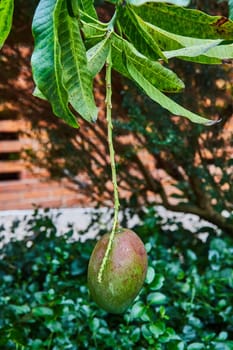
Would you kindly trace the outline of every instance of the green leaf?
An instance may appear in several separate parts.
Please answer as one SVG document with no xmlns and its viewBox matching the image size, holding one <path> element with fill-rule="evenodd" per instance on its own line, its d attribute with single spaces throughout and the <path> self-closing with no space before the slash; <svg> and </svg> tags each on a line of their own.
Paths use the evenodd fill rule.
<svg viewBox="0 0 233 350">
<path fill-rule="evenodd" d="M 148 294 L 147 298 L 147 302 L 152 305 L 156 305 L 165 304 L 167 301 L 167 297 L 163 294 L 159 292 L 153 292 L 149 294 Z"/>
<path fill-rule="evenodd" d="M 157 43 L 150 34 L 150 29 L 146 22 L 143 21 L 133 10 L 131 6 L 124 6 L 126 7 L 121 7 L 117 13 L 118 15 L 118 19 L 121 25 L 121 28 L 126 36 L 136 49 L 140 52 L 145 56 L 153 60 L 160 58 L 167 60 L 163 54 Z"/>
<path fill-rule="evenodd" d="M 163 53 L 168 59 L 179 54 L 178 50 L 184 48 L 191 48 L 189 57 L 186 55 L 188 51 L 184 50 L 186 56 L 178 56 L 178 58 L 188 61 L 191 61 L 206 64 L 221 64 L 223 59 L 231 59 L 233 54 L 232 44 L 221 44 L 222 39 L 202 39 L 187 37 L 171 33 L 164 30 L 151 24 L 148 24 L 150 28 L 150 33 L 154 40 L 158 41 L 160 47 L 164 52 Z M 197 54 L 199 49 L 205 51 L 204 55 L 192 56 L 190 54 Z M 196 53 L 192 52 L 195 48 Z M 205 53 L 206 48 L 207 50 Z M 215 45 L 218 44 L 218 46 Z"/>
<path fill-rule="evenodd" d="M 205 349 L 205 345 L 202 343 L 196 342 L 194 343 L 190 343 L 192 344 L 188 345 L 187 350 L 198 350 Z"/>
<path fill-rule="evenodd" d="M 134 342 L 135 343 L 139 341 L 141 333 L 140 330 L 140 328 L 137 328 L 135 326 L 130 334 L 130 340 Z"/>
<path fill-rule="evenodd" d="M 139 301 L 137 302 L 132 306 L 130 314 L 130 318 L 131 320 L 140 318 L 143 314 L 145 311 L 145 305 L 141 302 L 143 301 Z"/>
<path fill-rule="evenodd" d="M 147 30 L 155 43 L 156 41 L 161 49 L 166 52 L 162 52 L 168 59 L 180 54 L 177 50 L 184 48 L 192 47 L 189 54 L 187 57 L 187 52 L 188 51 L 184 50 L 185 56 L 179 56 L 179 58 L 183 60 L 201 63 L 206 64 L 222 64 L 222 59 L 231 58 L 232 54 L 232 48 L 230 44 L 228 45 L 215 46 L 223 40 L 221 39 L 202 39 L 187 37 L 168 32 L 150 23 L 144 22 L 147 26 Z M 197 55 L 197 51 L 201 52 L 202 49 L 204 53 L 210 47 L 214 47 L 208 51 L 203 55 Z M 194 53 L 195 57 L 191 56 Z"/>
<path fill-rule="evenodd" d="M 152 334 L 157 338 L 162 334 L 164 333 L 166 326 L 165 328 L 165 323 L 161 321 L 156 321 L 156 322 L 149 326 L 149 328 Z"/>
<path fill-rule="evenodd" d="M 173 340 L 177 340 L 177 341 L 181 340 L 181 337 L 180 336 L 176 334 L 175 330 L 173 328 L 167 327 L 164 334 L 163 335 L 160 339 L 160 341 L 167 342 Z M 176 350 L 179 350 L 180 348 L 181 347 L 177 347 Z"/>
<path fill-rule="evenodd" d="M 95 77 L 96 74 L 100 72 L 105 63 L 110 47 L 110 40 L 109 38 L 105 38 L 105 39 L 101 41 L 87 51 L 88 69 L 90 72 L 92 77 Z"/>
<path fill-rule="evenodd" d="M 175 34 L 162 29 L 150 23 L 147 23 L 150 34 L 153 38 L 153 40 L 157 41 L 160 47 L 163 51 L 168 51 L 180 49 L 185 47 L 189 47 L 196 46 L 196 47 L 203 46 L 207 45 L 206 46 L 210 45 L 216 46 L 216 43 L 219 43 L 221 39 L 204 39 L 188 37 L 180 35 Z M 225 46 L 229 46 L 231 45 L 227 45 Z"/>
<path fill-rule="evenodd" d="M 173 92 L 178 92 L 184 88 L 183 82 L 179 79 L 175 73 L 168 69 L 158 62 L 155 62 L 150 60 L 141 54 L 129 43 L 125 40 L 114 34 L 113 41 L 113 46 L 119 50 L 120 54 L 117 62 L 113 59 L 113 66 L 117 71 L 119 67 L 115 65 L 118 64 L 120 68 L 119 71 L 121 70 L 122 66 L 127 66 L 125 61 L 124 63 L 124 58 L 132 63 L 138 71 L 142 73 L 145 78 L 154 86 L 156 86 L 159 90 Z"/>
<path fill-rule="evenodd" d="M 98 330 L 100 327 L 101 323 L 99 318 L 95 317 L 92 319 L 91 318 L 90 325 L 91 330 L 93 333 L 98 332 Z"/>
<path fill-rule="evenodd" d="M 212 42 L 207 41 L 207 43 L 199 45 L 190 46 L 182 48 L 177 50 L 173 50 L 164 52 L 164 55 L 169 59 L 175 57 L 194 57 L 199 56 L 207 52 L 212 48 L 213 48 L 215 47 L 223 41 L 220 39 L 217 40 L 211 41 Z"/>
<path fill-rule="evenodd" d="M 32 314 L 35 316 L 42 317 L 53 316 L 53 314 L 54 314 L 52 309 L 47 307 L 41 306 L 37 306 L 39 307 L 34 307 L 32 310 Z"/>
<path fill-rule="evenodd" d="M 214 65 L 218 64 L 222 64 L 222 60 L 218 59 L 219 58 L 209 57 L 204 55 L 200 55 L 200 56 L 193 57 L 185 56 L 179 56 L 178 58 L 182 60 L 187 61 L 203 64 Z"/>
<path fill-rule="evenodd" d="M 203 64 L 214 65 L 218 64 L 222 64 L 222 60 L 221 60 L 218 58 L 213 57 L 209 57 L 205 55 L 201 55 L 199 56 L 194 57 L 184 56 L 179 56 L 178 58 L 182 60 L 187 61 Z"/>
<path fill-rule="evenodd" d="M 38 88 L 45 97 L 51 103 L 54 114 L 64 120 L 70 125 L 74 127 L 78 127 L 78 125 L 75 117 L 68 108 L 68 94 L 65 88 L 63 81 L 61 61 L 61 49 L 58 41 L 57 30 L 58 14 L 57 9 L 61 2 L 60 0 L 41 0 L 34 15 L 32 27 L 35 44 L 34 51 L 32 57 L 32 65 L 33 77 Z"/>
<path fill-rule="evenodd" d="M 0 50 L 3 45 L 10 31 L 12 23 L 13 12 L 14 6 L 14 1 L 12 0 L 1 0 L 0 3 Z"/>
<path fill-rule="evenodd" d="M 177 57 L 184 60 L 187 60 L 204 64 L 221 64 L 225 60 L 233 59 L 233 44 L 216 46 L 216 42 L 211 42 L 204 44 L 187 47 L 182 49 L 164 52 L 164 55 L 169 59 L 173 57 Z M 200 53 L 204 51 L 204 54 L 197 55 L 199 50 Z M 221 42 L 221 40 L 218 41 Z"/>
<path fill-rule="evenodd" d="M 25 314 L 30 312 L 30 308 L 27 304 L 23 305 L 17 305 L 11 304 L 10 307 L 14 312 L 14 313 L 18 315 Z"/>
<path fill-rule="evenodd" d="M 153 281 L 153 283 L 151 283 L 150 288 L 152 290 L 158 290 L 163 286 L 165 278 L 163 275 L 159 274 L 160 275 L 156 275 Z"/>
<path fill-rule="evenodd" d="M 155 87 L 144 77 L 142 73 L 138 71 L 134 65 L 132 64 L 130 60 L 127 60 L 127 67 L 130 74 L 132 78 L 145 92 L 151 99 L 158 103 L 164 108 L 170 111 L 172 114 L 185 117 L 195 123 L 198 123 L 210 126 L 216 123 L 216 121 L 211 121 L 198 115 L 194 113 L 189 111 L 172 100 L 161 92 Z"/>
<path fill-rule="evenodd" d="M 217 342 L 212 342 L 215 347 L 215 350 L 232 350 L 233 348 L 233 341 L 229 340 L 231 341 Z"/>
<path fill-rule="evenodd" d="M 81 36 L 79 27 L 79 23 L 76 19 L 69 16 L 66 4 L 66 0 L 59 0 L 57 7 L 57 14 L 58 12 L 57 21 L 57 30 L 59 41 L 61 48 L 61 62 L 63 74 L 63 79 L 65 87 L 68 93 L 68 99 L 73 108 L 85 119 L 88 121 L 96 121 L 98 111 L 95 104 L 93 93 L 93 87 L 92 76 L 87 67 L 86 51 Z"/>
<path fill-rule="evenodd" d="M 152 335 L 147 324 L 143 324 L 141 328 L 141 332 L 144 338 L 148 341 L 150 340 Z"/>
<path fill-rule="evenodd" d="M 227 59 L 233 59 L 233 44 L 230 44 L 226 45 L 220 45 L 216 47 L 214 47 L 208 50 L 205 54 L 205 56 L 218 58 L 222 60 Z"/>
<path fill-rule="evenodd" d="M 182 350 L 186 349 L 186 347 L 185 342 L 181 341 L 173 343 L 172 343 L 170 347 L 169 346 L 169 350 Z"/>
<path fill-rule="evenodd" d="M 147 29 L 154 41 L 156 41 L 161 49 L 165 51 L 178 49 L 183 47 L 186 46 L 185 41 L 187 42 L 187 38 L 168 32 L 156 26 L 151 24 L 152 23 L 145 22 L 147 25 Z M 189 39 L 193 40 L 193 37 Z"/>
<path fill-rule="evenodd" d="M 134 11 L 145 21 L 156 25 L 167 31 L 183 36 L 206 39 L 223 39 L 232 40 L 233 34 L 233 22 L 225 17 L 221 16 L 211 16 L 200 11 L 191 9 L 187 9 L 182 7 L 160 3 L 147 3 L 139 7 L 134 7 Z"/>
<path fill-rule="evenodd" d="M 228 332 L 223 331 L 221 332 L 220 332 L 216 339 L 219 341 L 220 339 L 220 341 L 224 341 L 227 340 L 228 336 Z"/>
<path fill-rule="evenodd" d="M 147 284 L 153 283 L 152 282 L 154 279 L 155 275 L 155 271 L 153 267 L 151 266 L 149 266 L 147 270 L 146 281 Z"/>
<path fill-rule="evenodd" d="M 63 332 L 62 325 L 61 323 L 55 320 L 51 320 L 47 322 L 46 321 L 45 326 L 52 332 L 59 333 Z"/>
</svg>

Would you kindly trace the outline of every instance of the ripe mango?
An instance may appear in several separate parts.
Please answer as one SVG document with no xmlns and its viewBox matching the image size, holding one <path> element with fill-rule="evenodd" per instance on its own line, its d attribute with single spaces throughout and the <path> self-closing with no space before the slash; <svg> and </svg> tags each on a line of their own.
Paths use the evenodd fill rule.
<svg viewBox="0 0 233 350">
<path fill-rule="evenodd" d="M 125 311 L 135 298 L 141 289 L 144 282 L 147 270 L 147 254 L 143 243 L 139 237 L 132 231 L 128 229 L 122 229 L 115 234 L 112 246 L 103 274 L 101 283 L 98 280 L 98 274 L 108 243 L 110 234 L 105 234 L 97 243 L 92 253 L 88 267 L 88 284 L 91 296 L 96 303 L 102 308 L 110 313 L 119 314 Z"/>
</svg>

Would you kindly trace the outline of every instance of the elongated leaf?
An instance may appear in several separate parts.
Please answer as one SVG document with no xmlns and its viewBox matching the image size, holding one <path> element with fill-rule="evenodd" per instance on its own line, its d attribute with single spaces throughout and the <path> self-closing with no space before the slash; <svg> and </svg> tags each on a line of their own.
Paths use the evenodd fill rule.
<svg viewBox="0 0 233 350">
<path fill-rule="evenodd" d="M 230 45 L 220 45 L 216 47 L 210 48 L 205 54 L 198 56 L 190 58 L 186 56 L 186 57 L 181 56 L 180 58 L 184 60 L 187 60 L 203 64 L 221 64 L 225 61 L 229 63 L 232 63 L 233 55 L 233 45 L 229 44 Z"/>
<path fill-rule="evenodd" d="M 64 120 L 70 125 L 74 127 L 78 127 L 78 125 L 75 117 L 68 108 L 68 94 L 63 83 L 62 77 L 61 54 L 60 46 L 58 41 L 56 24 L 57 25 L 58 14 L 56 11 L 57 5 L 60 5 L 60 0 L 41 0 L 36 10 L 33 21 L 32 27 L 35 44 L 34 51 L 32 57 L 32 63 L 33 77 L 38 88 L 45 97 L 51 103 L 54 114 Z"/>
<path fill-rule="evenodd" d="M 57 7 L 57 29 L 58 37 L 61 48 L 61 60 L 64 84 L 68 92 L 68 100 L 72 106 L 82 117 L 88 121 L 96 121 L 98 111 L 95 104 L 93 93 L 93 87 L 92 76 L 87 68 L 86 50 L 82 40 L 79 28 L 79 22 L 74 18 L 69 16 L 68 10 L 66 4 L 66 0 L 59 0 Z"/>
<path fill-rule="evenodd" d="M 216 47 L 210 49 L 204 54 L 209 57 L 213 57 L 221 59 L 233 59 L 233 44 L 228 44 L 230 45 L 220 45 Z"/>
<path fill-rule="evenodd" d="M 93 78 L 96 74 L 100 72 L 104 65 L 110 48 L 110 39 L 111 38 L 107 37 L 106 38 L 97 44 L 87 51 L 88 68 Z"/>
<path fill-rule="evenodd" d="M 203 124 L 208 125 L 212 125 L 217 122 L 211 121 L 196 114 L 189 111 L 172 100 L 161 92 L 156 88 L 144 77 L 142 73 L 138 71 L 131 61 L 127 59 L 127 67 L 130 74 L 132 78 L 145 92 L 151 99 L 158 103 L 164 108 L 171 112 L 172 114 L 185 117 L 195 123 Z"/>
<path fill-rule="evenodd" d="M 209 42 L 206 44 L 198 45 L 186 47 L 181 49 L 168 51 L 164 52 L 164 55 L 169 59 L 175 57 L 183 56 L 184 57 L 195 57 L 207 52 L 210 49 L 217 46 L 218 44 L 222 42 L 222 40 L 220 39 L 218 40 L 212 41 L 210 44 Z"/>
<path fill-rule="evenodd" d="M 177 92 L 184 88 L 184 83 L 179 79 L 175 73 L 168 69 L 164 67 L 160 63 L 152 61 L 148 59 L 137 51 L 134 46 L 115 34 L 112 39 L 113 46 L 119 53 L 118 58 L 116 61 L 113 54 L 113 67 L 120 72 L 125 75 L 129 75 L 126 69 L 126 74 L 124 74 L 126 63 L 124 61 L 124 57 L 134 65 L 139 72 L 141 72 L 148 81 L 162 91 Z"/>
<path fill-rule="evenodd" d="M 163 51 L 167 51 L 174 50 L 185 47 L 195 46 L 199 46 L 211 44 L 215 45 L 217 41 L 217 43 L 218 43 L 220 39 L 204 39 L 188 37 L 172 33 L 150 23 L 147 23 L 150 29 L 150 33 L 153 38 L 153 39 L 158 41 L 159 45 Z"/>
<path fill-rule="evenodd" d="M 148 25 L 133 11 L 131 7 L 125 6 L 125 8 L 121 7 L 117 13 L 119 22 L 121 25 L 122 30 L 126 36 L 132 43 L 138 51 L 142 53 L 145 56 L 153 60 L 160 58 L 166 59 L 158 45 L 156 41 L 150 34 L 150 29 Z"/>
<path fill-rule="evenodd" d="M 177 6 L 160 3 L 147 3 L 138 7 L 134 6 L 133 9 L 144 21 L 151 23 L 167 31 L 180 35 L 206 39 L 224 39 L 231 40 L 233 37 L 233 22 L 225 17 L 221 16 L 211 16 L 197 10 L 189 9 Z"/>
<path fill-rule="evenodd" d="M 178 58 L 182 60 L 187 61 L 203 64 L 213 65 L 222 64 L 222 60 L 221 60 L 218 58 L 213 57 L 209 57 L 203 54 L 203 55 L 193 57 L 185 56 L 179 56 Z"/>
<path fill-rule="evenodd" d="M 175 57 L 180 54 L 182 56 L 178 56 L 181 59 L 204 64 L 221 64 L 225 60 L 232 60 L 233 58 L 233 44 L 226 45 L 222 45 L 216 46 L 214 44 L 212 48 L 210 43 L 210 47 L 209 50 L 208 50 L 203 54 L 196 56 L 189 56 L 188 51 L 191 55 L 193 47 L 181 49 L 180 50 L 165 52 L 164 53 L 167 57 L 168 58 Z M 183 55 L 184 52 L 184 57 Z"/>
<path fill-rule="evenodd" d="M 148 2 L 152 2 L 169 3 L 174 5 L 183 6 L 188 6 L 190 4 L 190 0 L 128 0 L 127 2 L 135 6 L 140 6 Z"/>
<path fill-rule="evenodd" d="M 148 80 L 161 91 L 172 92 L 178 92 L 184 89 L 184 83 L 179 79 L 175 73 L 170 70 L 159 63 L 151 61 L 144 57 L 139 55 L 132 45 L 126 43 L 124 47 L 124 52 L 125 56 L 127 56 L 129 61 L 130 61 L 134 64 L 138 71 L 142 73 L 147 80 Z"/>
<path fill-rule="evenodd" d="M 221 43 L 222 39 L 202 39 L 187 37 L 171 33 L 149 23 L 146 23 L 150 29 L 150 35 L 158 42 L 161 49 L 165 51 L 164 54 L 168 59 L 174 57 L 178 54 L 178 51 L 174 53 L 170 51 L 175 51 L 184 48 L 191 48 L 190 55 L 195 46 L 199 52 L 199 47 L 205 51 L 205 47 L 213 48 L 208 50 L 204 55 L 192 56 L 177 56 L 184 60 L 189 61 L 196 62 L 204 64 L 221 64 L 223 59 L 231 58 L 232 54 L 232 45 L 223 45 L 217 46 L 215 45 Z"/>
<path fill-rule="evenodd" d="M 3 45 L 10 31 L 12 23 L 13 12 L 14 6 L 14 1 L 12 0 L 0 0 L 0 50 Z"/>
</svg>

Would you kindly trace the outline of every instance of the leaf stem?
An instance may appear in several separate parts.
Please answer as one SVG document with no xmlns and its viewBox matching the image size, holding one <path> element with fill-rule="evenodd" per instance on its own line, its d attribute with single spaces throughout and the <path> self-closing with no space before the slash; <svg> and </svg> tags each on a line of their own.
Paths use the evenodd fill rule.
<svg viewBox="0 0 233 350">
<path fill-rule="evenodd" d="M 106 251 L 99 270 L 98 275 L 98 282 L 101 283 L 102 281 L 103 273 L 112 247 L 114 236 L 118 226 L 118 222 L 119 208 L 120 207 L 118 190 L 117 181 L 117 177 L 115 159 L 115 154 L 113 144 L 113 138 L 112 131 L 113 127 L 112 122 L 112 107 L 111 98 L 112 94 L 111 73 L 112 64 L 111 55 L 111 46 L 107 57 L 106 64 L 106 101 L 105 99 L 106 107 L 107 128 L 108 132 L 108 140 L 110 159 L 111 169 L 112 175 L 112 179 L 114 194 L 114 213 L 113 224 L 108 243 Z"/>
</svg>

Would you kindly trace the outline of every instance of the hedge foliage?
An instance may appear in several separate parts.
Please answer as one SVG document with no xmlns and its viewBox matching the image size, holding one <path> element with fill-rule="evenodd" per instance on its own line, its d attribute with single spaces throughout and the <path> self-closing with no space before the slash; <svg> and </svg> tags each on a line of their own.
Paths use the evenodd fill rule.
<svg viewBox="0 0 233 350">
<path fill-rule="evenodd" d="M 26 219 L 27 235 L 21 242 L 14 238 L 2 248 L 0 266 L 0 348 L 6 350 L 15 349 L 36 350 L 51 349 L 56 350 L 75 349 L 141 349 L 196 350 L 200 349 L 219 350 L 233 350 L 233 249 L 232 241 L 225 237 L 217 236 L 212 228 L 204 228 L 210 233 L 205 243 L 180 225 L 175 230 L 162 228 L 161 221 L 152 208 L 143 212 L 142 221 L 134 229 L 144 241 L 149 257 L 149 267 L 145 285 L 131 307 L 122 315 L 111 315 L 98 308 L 90 298 L 86 282 L 86 272 L 89 257 L 96 240 L 88 240 L 83 243 L 72 240 L 73 230 L 72 225 L 65 235 L 60 235 L 53 216 L 48 210 L 42 213 L 36 210 L 32 217 Z M 15 230 L 17 223 L 13 223 L 11 232 Z M 4 227 L 1 227 L 2 235 L 6 234 Z"/>
</svg>

